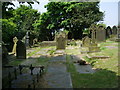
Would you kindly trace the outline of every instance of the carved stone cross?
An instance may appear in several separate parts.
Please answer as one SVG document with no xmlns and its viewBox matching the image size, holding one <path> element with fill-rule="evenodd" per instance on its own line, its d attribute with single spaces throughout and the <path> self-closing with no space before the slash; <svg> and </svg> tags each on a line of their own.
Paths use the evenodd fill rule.
<svg viewBox="0 0 120 90">
<path fill-rule="evenodd" d="M 17 42 L 18 41 L 17 37 L 14 37 L 13 40 L 14 44 L 12 52 L 14 54 L 16 54 L 16 50 Z"/>
</svg>

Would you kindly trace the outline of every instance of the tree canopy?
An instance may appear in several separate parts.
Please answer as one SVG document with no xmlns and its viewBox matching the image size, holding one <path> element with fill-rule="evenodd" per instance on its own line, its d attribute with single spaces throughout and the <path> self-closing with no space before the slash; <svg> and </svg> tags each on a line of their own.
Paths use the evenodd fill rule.
<svg viewBox="0 0 120 90">
<path fill-rule="evenodd" d="M 47 12 L 42 14 L 35 26 L 36 26 L 36 30 L 38 26 L 39 30 L 40 28 L 40 31 L 47 31 L 51 33 L 51 35 L 54 35 L 55 31 L 59 31 L 62 27 L 63 28 L 68 31 L 72 34 L 72 38 L 77 39 L 82 38 L 82 34 L 84 29 L 90 27 L 91 24 L 96 23 L 103 19 L 103 13 L 99 11 L 99 2 L 49 2 L 45 7 L 47 8 Z"/>
</svg>

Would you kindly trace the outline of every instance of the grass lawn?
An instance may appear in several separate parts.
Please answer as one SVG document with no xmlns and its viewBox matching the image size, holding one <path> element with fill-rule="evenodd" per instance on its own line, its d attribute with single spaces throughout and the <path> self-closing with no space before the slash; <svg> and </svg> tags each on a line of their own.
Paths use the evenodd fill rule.
<svg viewBox="0 0 120 90">
<path fill-rule="evenodd" d="M 118 48 L 108 48 L 104 46 L 109 46 L 118 47 L 117 44 L 117 42 L 110 41 L 106 41 L 108 42 L 99 43 L 99 45 L 101 48 L 101 52 L 95 53 L 90 53 L 88 54 L 92 56 L 96 55 L 94 56 L 103 55 L 112 57 L 108 59 L 100 59 L 96 60 L 98 59 L 91 60 L 85 57 L 85 55 L 80 54 L 79 50 L 77 53 L 78 55 L 78 52 L 81 56 L 82 55 L 85 60 L 90 63 L 93 63 L 93 68 L 97 68 L 100 69 L 96 72 L 92 74 L 81 74 L 76 71 L 75 67 L 72 62 L 69 61 L 71 61 L 70 52 L 69 52 L 70 50 L 66 50 L 68 54 L 67 57 L 67 64 L 68 72 L 72 73 L 71 74 L 73 86 L 75 88 L 117 88 L 118 86 L 118 75 L 119 75 L 118 72 Z M 76 54 L 75 51 L 74 54 Z"/>
</svg>

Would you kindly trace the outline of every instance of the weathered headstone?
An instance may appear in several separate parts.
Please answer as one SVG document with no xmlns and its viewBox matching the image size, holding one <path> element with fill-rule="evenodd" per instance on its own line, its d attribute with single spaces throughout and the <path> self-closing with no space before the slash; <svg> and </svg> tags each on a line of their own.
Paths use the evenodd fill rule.
<svg viewBox="0 0 120 90">
<path fill-rule="evenodd" d="M 110 38 L 111 33 L 112 35 L 112 30 L 110 26 L 109 25 L 106 29 L 106 38 Z"/>
<path fill-rule="evenodd" d="M 112 29 L 113 35 L 116 35 L 117 33 L 117 27 L 115 26 L 114 25 Z"/>
<path fill-rule="evenodd" d="M 19 40 L 17 43 L 16 51 L 16 55 L 17 59 L 26 59 L 26 48 L 25 44 L 21 41 Z"/>
<path fill-rule="evenodd" d="M 89 52 L 96 52 L 100 51 L 100 49 L 97 45 L 96 40 L 96 30 L 99 28 L 95 25 L 93 25 L 89 28 L 92 30 L 92 36 L 91 45 L 89 47 Z"/>
<path fill-rule="evenodd" d="M 91 39 L 87 36 L 85 36 L 82 40 L 82 47 L 89 47 L 91 43 Z"/>
<path fill-rule="evenodd" d="M 17 37 L 14 37 L 13 40 L 14 44 L 12 52 L 14 54 L 16 54 L 16 49 L 18 40 Z"/>
<path fill-rule="evenodd" d="M 96 41 L 99 42 L 106 41 L 106 33 L 104 27 L 101 26 L 100 25 L 96 31 Z"/>
<path fill-rule="evenodd" d="M 120 26 L 118 26 L 117 35 L 116 41 L 119 42 L 120 42 Z"/>
<path fill-rule="evenodd" d="M 60 33 L 56 35 L 56 48 L 57 50 L 61 49 L 65 49 L 66 45 L 66 34 L 62 32 L 60 32 Z"/>
</svg>

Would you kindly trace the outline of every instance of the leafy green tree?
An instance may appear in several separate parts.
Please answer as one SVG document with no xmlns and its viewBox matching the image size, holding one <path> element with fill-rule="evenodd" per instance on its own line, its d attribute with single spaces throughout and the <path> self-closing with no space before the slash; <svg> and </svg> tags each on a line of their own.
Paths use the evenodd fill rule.
<svg viewBox="0 0 120 90">
<path fill-rule="evenodd" d="M 62 28 L 65 28 L 63 29 L 70 31 L 68 32 L 72 34 L 72 38 L 77 39 L 82 38 L 83 30 L 85 30 L 85 28 L 89 28 L 91 24 L 96 23 L 103 19 L 103 13 L 99 11 L 99 2 L 51 2 L 49 3 L 45 6 L 47 9 L 47 10 L 46 14 L 44 14 L 41 16 L 45 18 L 41 18 L 39 19 L 40 23 L 45 19 L 44 24 L 43 24 L 39 24 L 43 26 L 40 27 L 44 27 L 45 30 L 49 29 L 48 32 L 51 31 L 49 32 L 55 33 L 53 32 L 58 31 Z M 45 28 L 44 26 L 45 24 Z"/>
<path fill-rule="evenodd" d="M 19 31 L 19 34 L 18 34 L 20 38 L 21 39 L 22 39 L 25 34 L 26 31 L 27 33 L 27 30 L 31 30 L 29 31 L 34 34 L 37 32 L 35 32 L 33 27 L 32 24 L 35 23 L 36 20 L 40 17 L 40 13 L 36 10 L 32 9 L 32 7 L 30 6 L 20 5 L 20 7 L 19 7 L 16 9 L 15 9 L 13 13 L 14 17 L 10 19 L 18 26 L 16 27 Z M 21 36 L 22 34 L 23 36 Z M 36 36 L 35 34 L 34 36 Z"/>
<path fill-rule="evenodd" d="M 16 30 L 16 24 L 11 21 L 7 19 L 0 19 L 0 22 L 2 22 L 2 41 L 5 43 L 10 44 L 8 43 L 13 42 L 13 38 L 16 34 L 17 33 L 19 32 Z"/>
</svg>

